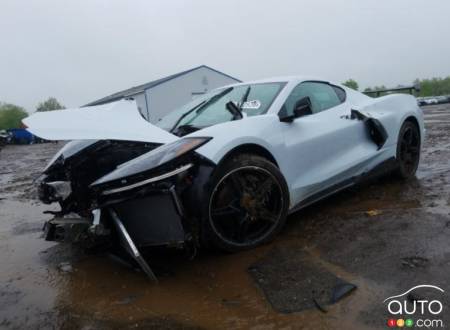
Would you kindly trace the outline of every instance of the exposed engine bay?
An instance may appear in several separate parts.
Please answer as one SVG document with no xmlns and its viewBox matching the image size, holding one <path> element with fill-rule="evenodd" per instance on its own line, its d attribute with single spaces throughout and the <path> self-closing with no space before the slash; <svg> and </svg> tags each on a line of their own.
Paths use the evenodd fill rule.
<svg viewBox="0 0 450 330">
<path fill-rule="evenodd" d="M 73 141 L 68 143 L 49 165 L 38 180 L 39 198 L 46 203 L 58 202 L 61 207 L 60 211 L 54 213 L 54 218 L 45 224 L 45 236 L 47 240 L 76 243 L 82 243 L 89 247 L 100 244 L 111 244 L 117 241 L 110 236 L 124 236 L 124 231 L 134 239 L 130 242 L 138 247 L 161 246 L 183 247 L 187 244 L 198 245 L 198 233 L 195 225 L 187 219 L 195 219 L 196 209 L 183 206 L 199 204 L 185 202 L 200 198 L 201 191 L 192 188 L 194 179 L 198 181 L 207 178 L 213 167 L 211 163 L 192 151 L 162 165 L 153 167 L 130 175 L 132 168 L 136 169 L 136 161 L 128 165 L 130 169 L 125 177 L 115 173 L 127 166 L 127 162 L 151 151 L 161 145 L 156 143 L 124 141 L 98 140 L 100 141 Z M 129 242 L 124 241 L 125 249 L 130 250 Z M 205 175 L 192 175 L 200 171 Z"/>
</svg>

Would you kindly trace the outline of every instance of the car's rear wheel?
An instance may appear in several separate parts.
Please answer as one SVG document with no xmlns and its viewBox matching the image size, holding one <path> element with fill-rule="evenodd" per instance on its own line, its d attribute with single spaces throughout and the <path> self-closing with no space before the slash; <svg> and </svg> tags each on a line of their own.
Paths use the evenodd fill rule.
<svg viewBox="0 0 450 330">
<path fill-rule="evenodd" d="M 276 166 L 269 161 L 262 157 L 247 154 L 243 154 L 230 159 L 218 168 L 213 176 L 209 197 L 206 224 L 207 239 L 218 249 L 229 252 L 234 252 L 251 248 L 271 240 L 281 229 L 285 223 L 289 204 L 289 195 L 287 185 L 282 175 Z"/>
<path fill-rule="evenodd" d="M 397 148 L 397 156 L 398 168 L 396 173 L 400 178 L 404 179 L 408 179 L 414 176 L 417 170 L 419 164 L 420 156 L 421 141 L 420 134 L 419 130 L 416 124 L 411 121 L 407 120 L 403 124 L 400 130 L 398 139 Z"/>
</svg>

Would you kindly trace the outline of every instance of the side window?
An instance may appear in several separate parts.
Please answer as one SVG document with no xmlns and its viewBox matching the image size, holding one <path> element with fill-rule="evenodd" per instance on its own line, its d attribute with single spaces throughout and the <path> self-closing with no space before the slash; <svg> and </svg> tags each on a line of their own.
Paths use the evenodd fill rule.
<svg viewBox="0 0 450 330">
<path fill-rule="evenodd" d="M 346 99 L 346 94 L 345 90 L 337 86 L 331 85 L 339 99 L 341 103 L 344 103 Z"/>
<path fill-rule="evenodd" d="M 281 110 L 284 114 L 291 115 L 293 114 L 295 104 L 301 99 L 305 97 L 309 97 L 312 105 L 312 110 L 313 114 L 320 112 L 338 105 L 343 102 L 342 97 L 345 99 L 345 91 L 341 90 L 344 94 L 338 94 L 335 88 L 340 90 L 338 87 L 332 86 L 326 83 L 318 82 L 303 82 L 294 88 L 283 106 Z"/>
</svg>

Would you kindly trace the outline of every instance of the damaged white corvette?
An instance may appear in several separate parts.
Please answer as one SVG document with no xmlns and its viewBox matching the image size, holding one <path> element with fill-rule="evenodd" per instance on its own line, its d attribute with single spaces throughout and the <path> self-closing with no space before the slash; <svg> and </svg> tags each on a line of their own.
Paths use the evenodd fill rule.
<svg viewBox="0 0 450 330">
<path fill-rule="evenodd" d="M 106 242 L 123 246 L 139 263 L 149 276 L 154 276 L 139 252 L 150 246 L 169 246 L 186 247 L 211 246 L 227 251 L 237 251 L 253 247 L 270 240 L 283 226 L 288 214 L 340 190 L 355 184 L 368 175 L 379 171 L 395 171 L 402 179 L 414 176 L 419 162 L 421 145 L 425 134 L 422 113 L 413 96 L 401 94 L 372 98 L 338 84 L 302 77 L 287 77 L 231 85 L 213 91 L 170 113 L 153 126 L 140 116 L 134 100 L 123 100 L 105 105 L 67 110 L 37 113 L 23 120 L 31 133 L 49 140 L 73 140 L 64 146 L 49 163 L 38 181 L 40 199 L 46 203 L 58 202 L 62 208 L 45 225 L 47 240 Z"/>
</svg>

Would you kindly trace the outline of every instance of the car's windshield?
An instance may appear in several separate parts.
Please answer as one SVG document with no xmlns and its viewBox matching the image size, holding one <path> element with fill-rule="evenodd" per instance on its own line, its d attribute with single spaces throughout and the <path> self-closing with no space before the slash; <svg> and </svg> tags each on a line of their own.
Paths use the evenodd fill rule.
<svg viewBox="0 0 450 330">
<path fill-rule="evenodd" d="M 248 116 L 253 116 L 260 115 L 266 112 L 285 84 L 281 82 L 275 83 L 264 83 L 240 85 L 216 90 L 196 98 L 187 104 L 173 111 L 158 121 L 156 125 L 166 130 L 169 130 L 187 125 L 198 129 L 235 119 L 233 113 L 227 110 L 227 103 L 232 102 L 244 113 Z"/>
</svg>

